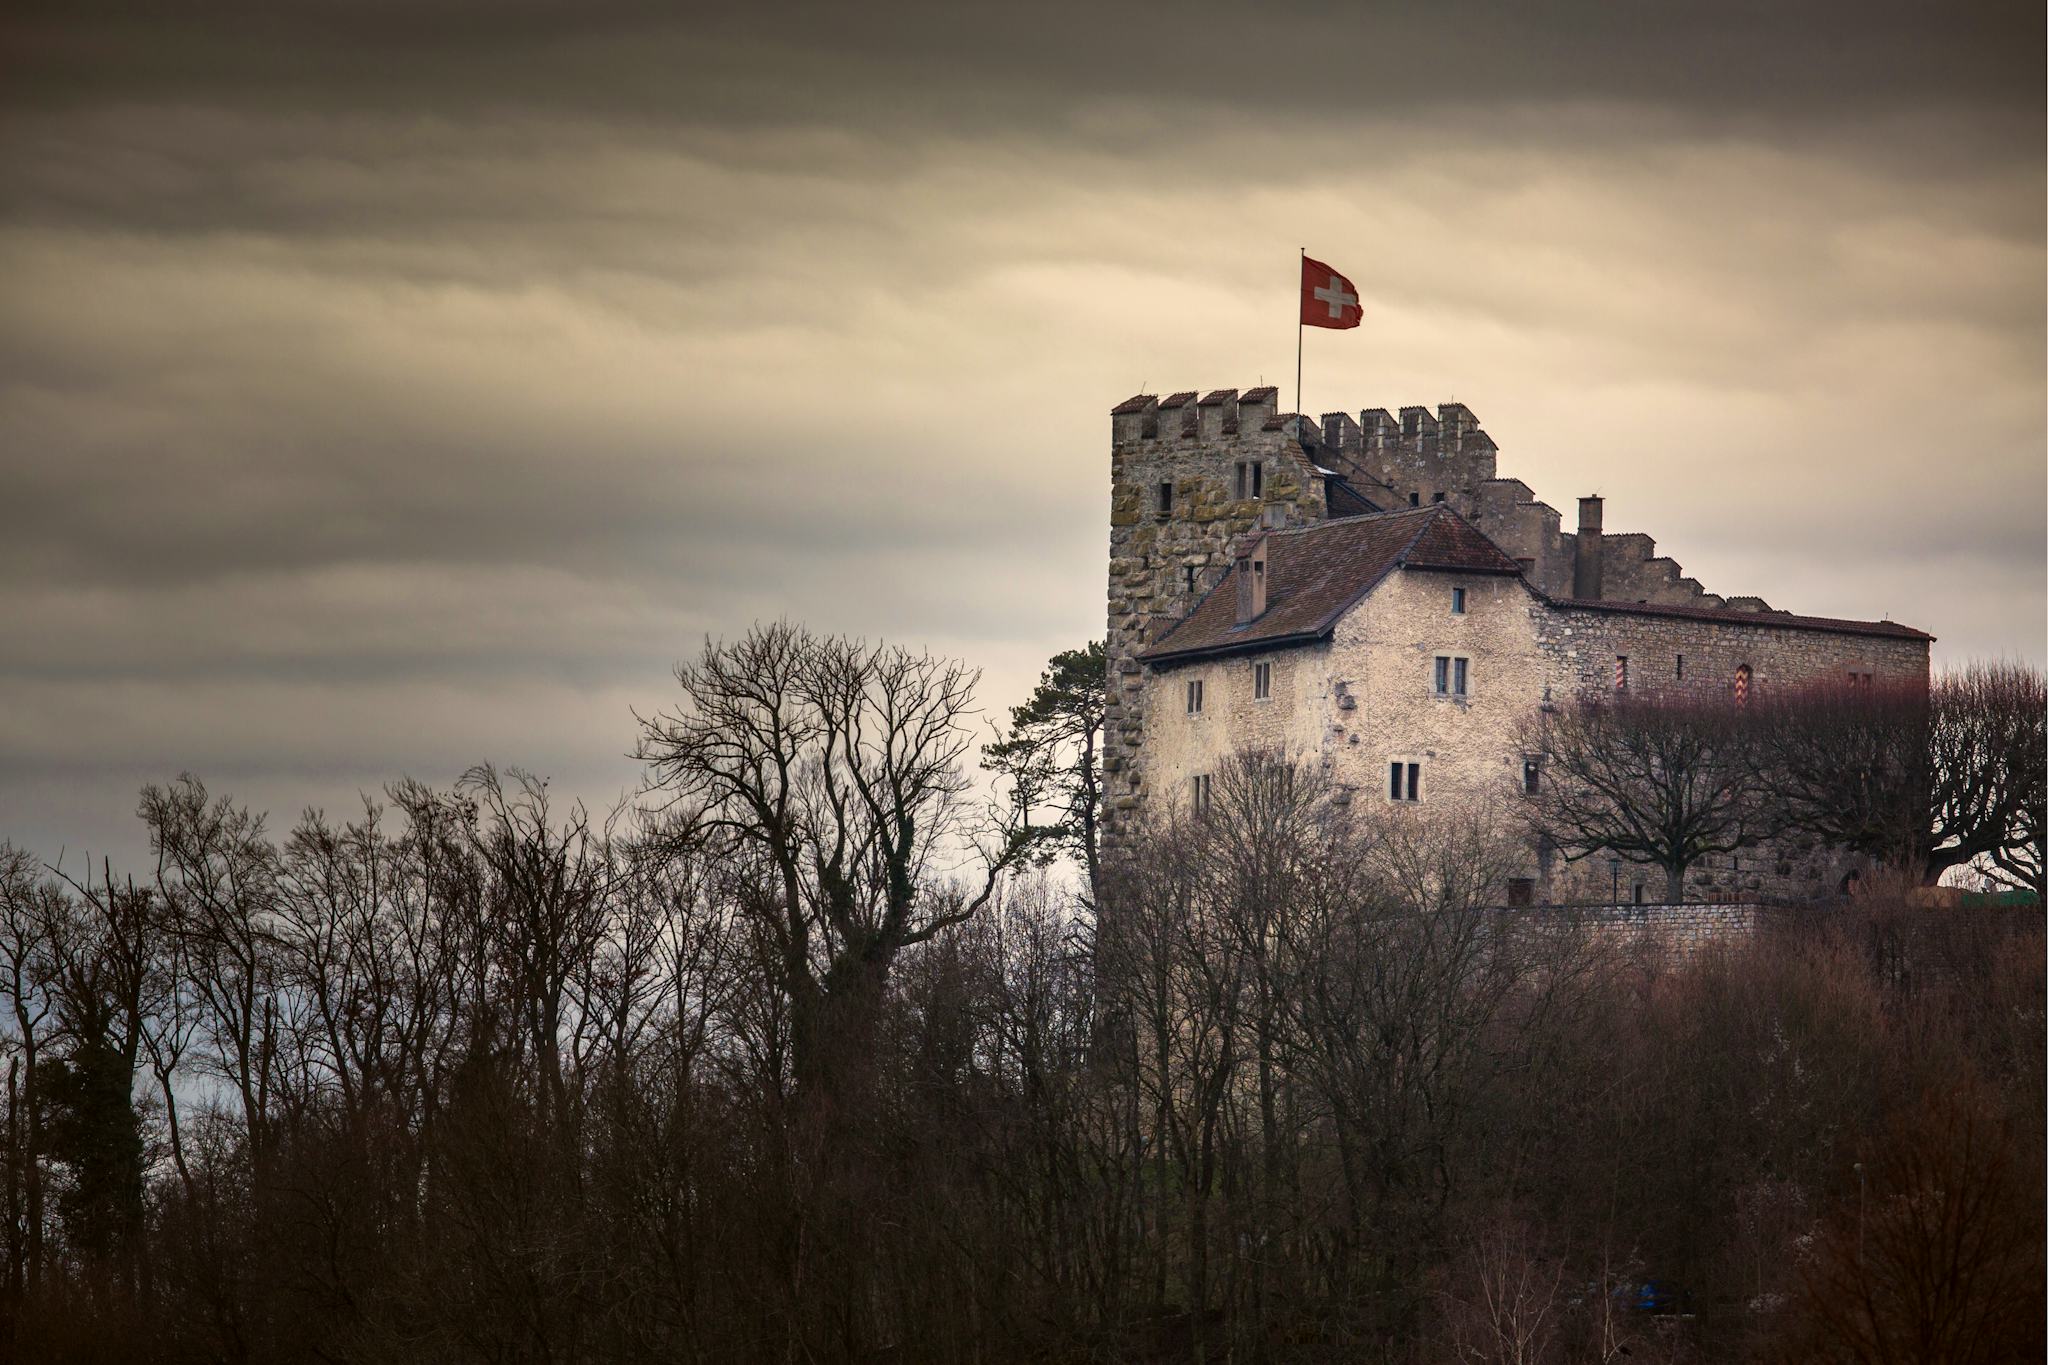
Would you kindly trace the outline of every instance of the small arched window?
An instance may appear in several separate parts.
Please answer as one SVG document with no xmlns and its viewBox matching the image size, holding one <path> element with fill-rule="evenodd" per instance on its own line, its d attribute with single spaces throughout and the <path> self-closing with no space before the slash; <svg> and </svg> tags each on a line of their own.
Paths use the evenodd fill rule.
<svg viewBox="0 0 2048 1365">
<path fill-rule="evenodd" d="M 1750 698 L 1752 677 L 1751 667 L 1745 663 L 1736 668 L 1734 677 L 1733 692 L 1735 704 L 1739 707 L 1747 706 Z"/>
</svg>

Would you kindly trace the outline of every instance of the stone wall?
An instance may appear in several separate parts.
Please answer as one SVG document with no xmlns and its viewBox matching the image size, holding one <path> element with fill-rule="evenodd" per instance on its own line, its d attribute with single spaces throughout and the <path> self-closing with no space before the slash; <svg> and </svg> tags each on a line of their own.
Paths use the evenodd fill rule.
<svg viewBox="0 0 2048 1365">
<path fill-rule="evenodd" d="M 1666 959 L 1679 958 L 1749 937 L 1757 929 L 1763 908 L 1755 903 L 1690 903 L 1664 904 L 1566 906 L 1499 910 L 1505 926 L 1520 927 L 1549 925 L 1582 927 Z"/>
<path fill-rule="evenodd" d="M 1357 699 L 1356 708 L 1334 734 L 1328 767 L 1340 783 L 1377 807 L 1394 805 L 1389 788 L 1389 766 L 1394 762 L 1421 764 L 1421 804 L 1502 810 L 1519 799 L 1520 759 L 1517 731 L 1545 696 L 1554 664 L 1541 645 L 1543 603 L 1520 578 L 1404 569 L 1392 574 L 1339 623 L 1334 633 L 1333 670 Z M 1434 661 L 1439 656 L 1468 659 L 1466 696 L 1440 695 L 1435 692 Z M 1453 589 L 1465 589 L 1465 613 L 1452 612 Z"/>
<path fill-rule="evenodd" d="M 1565 604 L 1547 613 L 1544 644 L 1574 694 L 1597 695 L 1614 690 L 1616 658 L 1628 657 L 1630 690 L 1646 695 L 1714 700 L 1732 699 L 1738 669 L 1748 666 L 1751 697 L 1818 680 L 1841 681 L 1850 673 L 1869 674 L 1878 680 L 1928 681 L 1928 641 L 1791 625 L 1776 621 L 1771 613 L 1756 613 L 1753 620 L 1707 619 Z"/>
</svg>

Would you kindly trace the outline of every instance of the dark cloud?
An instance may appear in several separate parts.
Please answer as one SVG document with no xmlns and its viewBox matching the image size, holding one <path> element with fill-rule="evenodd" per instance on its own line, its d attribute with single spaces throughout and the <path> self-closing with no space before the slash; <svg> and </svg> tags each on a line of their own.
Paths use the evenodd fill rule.
<svg viewBox="0 0 2048 1365">
<path fill-rule="evenodd" d="M 1311 408 L 1466 400 L 1503 444 L 1503 466 L 1557 504 L 1599 488 L 1619 529 L 1646 531 L 1711 587 L 1837 615 L 1892 615 L 1935 630 L 1948 657 L 2044 647 L 2042 12 L 2035 6 L 1465 4 L 1127 9 L 817 6 L 711 12 L 476 3 L 35 8 L 8 18 L 0 53 L 0 838 L 131 847 L 132 787 L 190 766 L 283 813 L 310 799 L 337 808 L 401 770 L 444 781 L 478 758 L 525 763 L 599 799 L 631 783 L 629 706 L 660 701 L 674 657 L 764 615 L 932 645 L 986 665 L 991 709 L 1017 699 L 1048 653 L 1101 630 L 1105 408 L 1130 391 L 1277 381 L 1290 364 L 1293 248 L 1309 241 L 1365 284 L 1370 326 L 1310 343 Z"/>
</svg>

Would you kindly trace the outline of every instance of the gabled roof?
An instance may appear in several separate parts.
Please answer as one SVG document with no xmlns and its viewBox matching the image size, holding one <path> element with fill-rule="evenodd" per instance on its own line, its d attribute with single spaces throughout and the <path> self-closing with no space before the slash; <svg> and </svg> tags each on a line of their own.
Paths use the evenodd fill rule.
<svg viewBox="0 0 2048 1365">
<path fill-rule="evenodd" d="M 1242 625 L 1236 621 L 1235 569 L 1228 571 L 1192 612 L 1140 657 L 1154 663 L 1311 641 L 1328 636 L 1339 618 L 1396 567 L 1507 575 L 1519 575 L 1517 563 L 1445 504 L 1344 518 L 1267 534 L 1267 610 Z"/>
<path fill-rule="evenodd" d="M 1562 609 L 1664 617 L 1758 628 L 1785 628 L 1835 633 L 1933 641 L 1936 637 L 1909 626 L 1889 621 L 1875 622 L 1846 619 L 1810 617 L 1781 612 L 1631 602 L 1608 599 L 1558 599 L 1552 599 L 1552 605 Z"/>
</svg>

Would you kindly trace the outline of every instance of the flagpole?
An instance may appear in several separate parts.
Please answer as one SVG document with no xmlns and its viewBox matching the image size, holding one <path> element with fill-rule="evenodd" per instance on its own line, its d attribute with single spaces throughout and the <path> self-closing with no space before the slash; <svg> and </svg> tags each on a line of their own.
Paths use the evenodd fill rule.
<svg viewBox="0 0 2048 1365">
<path fill-rule="evenodd" d="M 1297 424 L 1295 434 L 1297 440 L 1301 434 L 1302 396 L 1302 350 L 1304 326 L 1301 316 L 1301 272 L 1305 271 L 1305 246 L 1299 249 L 1301 263 L 1297 275 L 1297 396 L 1296 408 Z"/>
</svg>

